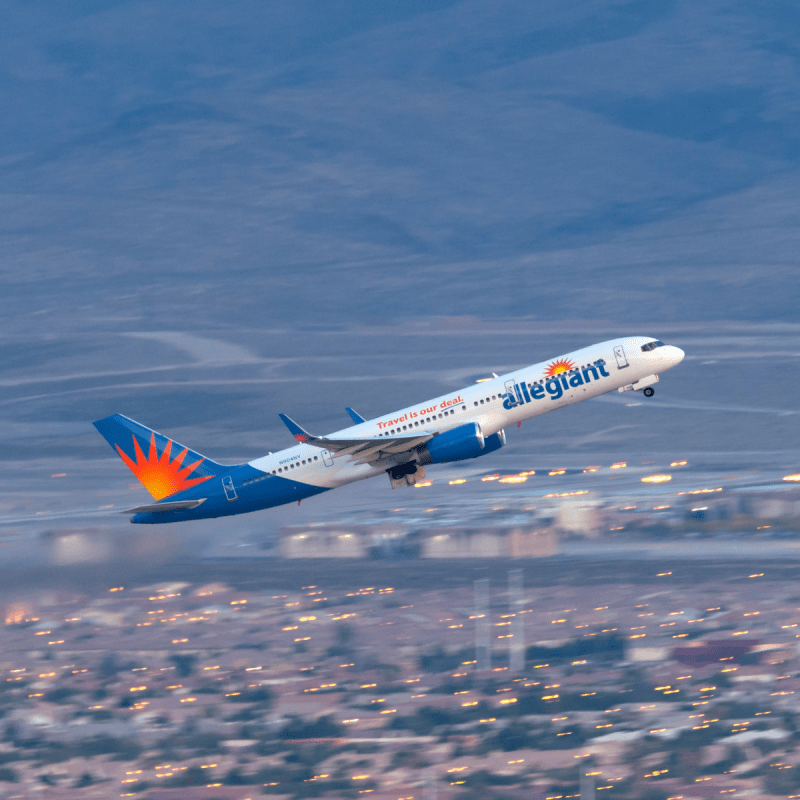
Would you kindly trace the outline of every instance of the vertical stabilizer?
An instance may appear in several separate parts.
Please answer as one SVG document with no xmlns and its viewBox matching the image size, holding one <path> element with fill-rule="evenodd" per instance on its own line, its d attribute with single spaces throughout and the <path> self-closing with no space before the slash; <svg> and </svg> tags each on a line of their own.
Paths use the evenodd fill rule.
<svg viewBox="0 0 800 800">
<path fill-rule="evenodd" d="M 157 501 L 194 487 L 225 470 L 227 468 L 124 416 L 117 414 L 92 423 L 98 430 L 150 493 Z"/>
</svg>

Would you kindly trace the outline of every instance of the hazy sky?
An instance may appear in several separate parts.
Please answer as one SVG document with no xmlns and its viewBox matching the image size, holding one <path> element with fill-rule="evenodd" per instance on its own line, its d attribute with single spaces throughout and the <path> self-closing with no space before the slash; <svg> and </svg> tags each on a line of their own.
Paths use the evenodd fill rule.
<svg viewBox="0 0 800 800">
<path fill-rule="evenodd" d="M 779 450 L 796 455 L 800 277 L 797 263 L 800 213 L 800 7 L 790 2 L 446 2 L 112 2 L 8 2 L 0 10 L 0 320 L 0 448 L 11 487 L 22 462 L 40 459 L 48 477 L 54 464 L 80 458 L 110 466 L 110 453 L 89 422 L 120 410 L 218 459 L 245 459 L 292 443 L 275 416 L 285 410 L 319 433 L 345 425 L 344 404 L 372 416 L 456 388 L 492 370 L 510 369 L 617 335 L 645 332 L 684 346 L 688 359 L 662 382 L 653 405 L 641 410 L 602 402 L 515 441 L 522 450 L 636 449 Z M 81 479 L 83 492 L 100 491 L 105 475 Z"/>
</svg>

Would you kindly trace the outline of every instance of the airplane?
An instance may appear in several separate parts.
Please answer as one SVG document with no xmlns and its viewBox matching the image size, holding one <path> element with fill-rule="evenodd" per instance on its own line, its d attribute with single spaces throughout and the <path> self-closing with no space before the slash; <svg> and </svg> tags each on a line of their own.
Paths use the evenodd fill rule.
<svg viewBox="0 0 800 800">
<path fill-rule="evenodd" d="M 345 409 L 355 425 L 325 436 L 313 436 L 288 417 L 279 415 L 297 442 L 296 446 L 240 464 L 224 466 L 118 413 L 93 423 L 156 501 L 127 510 L 133 524 L 151 524 L 186 521 L 246 513 L 301 500 L 356 481 L 386 473 L 393 488 L 412 485 L 424 479 L 426 466 L 476 458 L 495 452 L 506 444 L 505 429 L 514 424 L 613 391 L 640 391 L 650 398 L 661 373 L 677 365 L 684 357 L 683 350 L 649 337 L 633 336 L 600 343 L 490 379 L 371 420 L 364 419 L 351 408 Z"/>
</svg>

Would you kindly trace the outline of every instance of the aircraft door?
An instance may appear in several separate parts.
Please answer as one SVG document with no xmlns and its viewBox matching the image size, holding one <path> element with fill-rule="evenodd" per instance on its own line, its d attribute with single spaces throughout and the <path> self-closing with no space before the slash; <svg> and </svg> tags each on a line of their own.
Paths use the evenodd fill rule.
<svg viewBox="0 0 800 800">
<path fill-rule="evenodd" d="M 616 360 L 618 368 L 621 369 L 629 366 L 624 350 L 624 348 L 622 345 L 614 346 L 614 353 Z"/>
<path fill-rule="evenodd" d="M 225 476 L 222 480 L 222 484 L 228 501 L 233 501 L 237 499 L 237 495 L 235 490 L 231 476 Z"/>
<path fill-rule="evenodd" d="M 511 405 L 513 406 L 518 404 L 518 398 L 517 394 L 515 390 L 515 385 L 514 381 L 506 381 L 505 386 L 506 391 Z"/>
<path fill-rule="evenodd" d="M 321 453 L 324 465 L 327 467 L 333 466 L 333 458 L 330 452 L 326 449 L 322 449 Z"/>
</svg>

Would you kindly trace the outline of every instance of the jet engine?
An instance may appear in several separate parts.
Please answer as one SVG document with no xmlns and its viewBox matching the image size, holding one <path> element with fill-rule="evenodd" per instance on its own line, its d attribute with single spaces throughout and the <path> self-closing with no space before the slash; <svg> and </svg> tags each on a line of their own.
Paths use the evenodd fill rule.
<svg viewBox="0 0 800 800">
<path fill-rule="evenodd" d="M 420 449 L 420 455 L 419 462 L 424 465 L 434 463 L 443 463 L 474 458 L 497 450 L 505 444 L 505 435 L 503 429 L 497 433 L 485 438 L 478 423 L 471 422 L 444 432 L 427 441 Z"/>
</svg>

